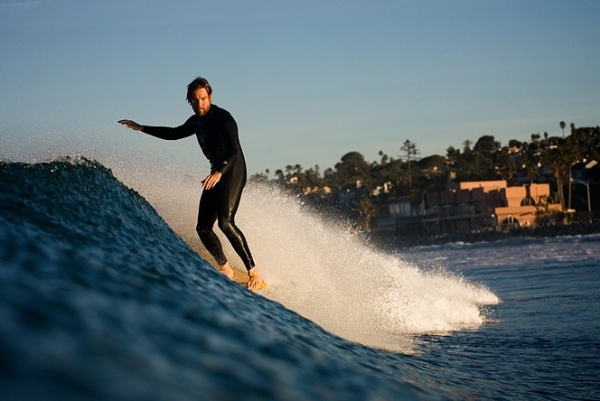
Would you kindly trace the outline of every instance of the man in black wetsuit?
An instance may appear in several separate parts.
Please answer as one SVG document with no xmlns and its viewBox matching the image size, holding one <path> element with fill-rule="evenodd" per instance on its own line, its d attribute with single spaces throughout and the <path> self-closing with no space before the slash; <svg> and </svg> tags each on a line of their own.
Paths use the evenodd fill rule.
<svg viewBox="0 0 600 401">
<path fill-rule="evenodd" d="M 247 270 L 249 278 L 247 286 L 252 290 L 258 289 L 262 281 L 257 271 L 245 237 L 234 221 L 247 176 L 245 160 L 239 141 L 237 124 L 229 112 L 212 103 L 212 88 L 206 79 L 198 77 L 188 85 L 187 100 L 195 113 L 183 125 L 173 128 L 169 127 L 143 126 L 131 120 L 120 120 L 119 123 L 129 128 L 166 140 L 176 140 L 195 135 L 204 154 L 210 162 L 211 172 L 202 182 L 203 192 L 200 201 L 197 225 L 196 229 L 203 244 L 220 266 L 219 271 L 233 279 L 233 271 L 225 256 L 220 242 L 213 230 L 214 223 L 218 220 L 218 225 L 242 260 Z"/>
</svg>

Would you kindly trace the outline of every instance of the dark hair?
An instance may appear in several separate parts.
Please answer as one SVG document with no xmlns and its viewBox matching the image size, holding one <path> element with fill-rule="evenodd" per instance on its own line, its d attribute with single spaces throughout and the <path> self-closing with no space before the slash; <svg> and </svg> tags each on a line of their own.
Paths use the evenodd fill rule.
<svg viewBox="0 0 600 401">
<path fill-rule="evenodd" d="M 209 83 L 205 78 L 201 77 L 196 77 L 187 87 L 187 94 L 186 98 L 189 104 L 191 101 L 191 97 L 193 93 L 194 92 L 199 89 L 202 88 L 206 89 L 208 95 L 212 95 L 212 89 Z"/>
</svg>

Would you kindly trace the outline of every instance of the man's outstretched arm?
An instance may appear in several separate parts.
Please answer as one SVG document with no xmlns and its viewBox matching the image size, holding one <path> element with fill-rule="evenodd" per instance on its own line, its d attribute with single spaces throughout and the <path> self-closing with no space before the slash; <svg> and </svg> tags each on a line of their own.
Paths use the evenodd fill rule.
<svg viewBox="0 0 600 401">
<path fill-rule="evenodd" d="M 192 130 L 188 120 L 185 124 L 175 128 L 171 127 L 145 126 L 139 124 L 131 120 L 123 119 L 117 122 L 136 131 L 140 131 L 155 137 L 166 140 L 178 140 L 194 134 L 194 131 Z"/>
</svg>

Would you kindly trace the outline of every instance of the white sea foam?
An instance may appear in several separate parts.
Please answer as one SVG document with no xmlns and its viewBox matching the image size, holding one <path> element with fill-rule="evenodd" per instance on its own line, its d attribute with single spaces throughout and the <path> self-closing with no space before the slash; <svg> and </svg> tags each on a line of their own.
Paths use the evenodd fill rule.
<svg viewBox="0 0 600 401">
<path fill-rule="evenodd" d="M 481 305 L 498 303 L 498 298 L 484 287 L 466 281 L 439 268 L 424 270 L 396 256 L 380 252 L 365 244 L 363 239 L 348 233 L 330 222 L 303 209 L 295 198 L 284 196 L 266 187 L 254 185 L 248 188 L 239 214 L 239 223 L 249 238 L 256 258 L 273 288 L 267 295 L 342 337 L 372 346 L 394 348 L 402 334 L 444 332 L 481 324 L 484 319 L 480 311 Z"/>
<path fill-rule="evenodd" d="M 300 205 L 297 198 L 285 195 L 267 185 L 252 184 L 246 187 L 236 219 L 247 238 L 258 267 L 270 286 L 262 295 L 278 302 L 320 325 L 331 332 L 347 339 L 375 347 L 408 351 L 412 334 L 448 332 L 482 324 L 484 319 L 480 309 L 482 305 L 499 303 L 499 299 L 484 286 L 468 282 L 459 276 L 451 274 L 439 266 L 424 267 L 403 260 L 401 256 L 382 253 L 365 244 L 364 239 L 349 233 L 338 224 L 308 211 Z M 195 248 L 201 247 L 194 230 L 200 189 L 200 179 L 167 177 L 170 172 L 141 179 L 139 175 L 130 184 L 148 199 L 173 228 Z M 241 263 L 224 239 L 223 244 L 232 264 L 241 267 Z"/>
</svg>

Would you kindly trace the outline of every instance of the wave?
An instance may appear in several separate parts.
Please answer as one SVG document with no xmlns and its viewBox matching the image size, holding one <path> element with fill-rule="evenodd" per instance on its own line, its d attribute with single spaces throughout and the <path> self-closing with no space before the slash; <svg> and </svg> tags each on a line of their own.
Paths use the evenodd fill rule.
<svg viewBox="0 0 600 401">
<path fill-rule="evenodd" d="M 408 351 L 406 344 L 414 333 L 455 330 L 484 321 L 479 305 L 499 301 L 488 289 L 442 271 L 427 271 L 393 256 L 381 254 L 306 212 L 293 200 L 264 187 L 249 187 L 238 215 L 260 266 L 271 285 L 269 290 L 257 295 L 226 279 L 201 258 L 188 232 L 172 221 L 189 221 L 186 207 L 195 210 L 198 188 L 195 182 L 166 182 L 151 198 L 175 185 L 180 198 L 155 202 L 159 209 L 175 205 L 180 219 L 163 216 L 135 190 L 125 186 L 103 164 L 80 157 L 73 157 L 35 164 L 0 162 L 0 309 L 4 317 L 0 323 L 0 347 L 5 350 L 0 357 L 3 399 L 180 399 L 197 399 L 199 393 L 209 399 L 399 399 L 439 399 L 440 391 L 420 381 L 421 373 L 404 360 L 403 355 L 362 346 L 331 334 L 377 348 Z"/>
</svg>

